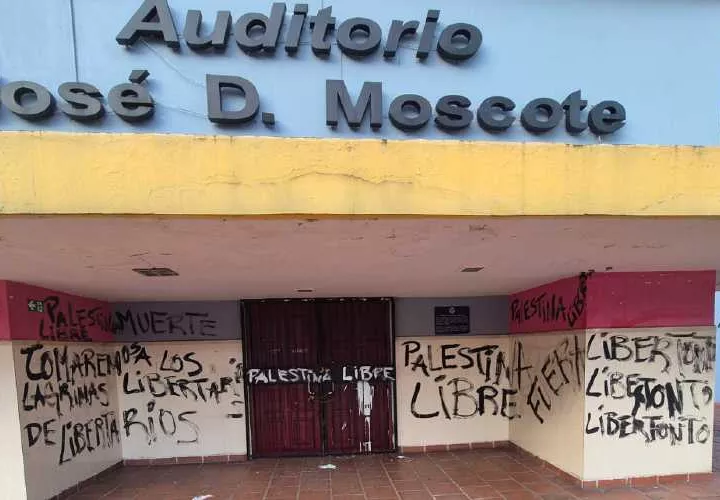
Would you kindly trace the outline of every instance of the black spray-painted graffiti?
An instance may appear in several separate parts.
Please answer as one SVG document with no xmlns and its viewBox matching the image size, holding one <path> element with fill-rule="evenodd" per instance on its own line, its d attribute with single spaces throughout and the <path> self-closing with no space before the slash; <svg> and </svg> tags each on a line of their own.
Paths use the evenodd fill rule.
<svg viewBox="0 0 720 500">
<path fill-rule="evenodd" d="M 447 419 L 458 418 L 467 418 L 488 413 L 494 415 L 499 413 L 508 418 L 513 418 L 515 404 L 512 396 L 517 392 L 509 388 L 511 364 L 506 355 L 497 345 L 486 345 L 471 347 L 454 344 L 447 344 L 436 346 L 429 344 L 423 345 L 416 341 L 407 341 L 402 344 L 404 348 L 404 366 L 414 372 L 420 371 L 427 380 L 424 385 L 433 385 L 437 396 L 432 398 L 437 402 L 432 408 L 420 409 L 418 400 L 424 389 L 423 380 L 415 383 L 410 408 L 411 413 L 415 418 L 426 419 L 442 416 Z M 452 369 L 468 370 L 478 374 L 483 378 L 484 384 L 477 387 L 466 377 L 460 376 L 449 378 L 444 371 Z"/>
<path fill-rule="evenodd" d="M 568 301 L 561 295 L 544 292 L 527 299 L 515 299 L 511 304 L 511 318 L 513 322 L 522 323 L 537 317 L 544 323 L 564 322 L 572 330 L 585 311 L 587 295 L 587 281 L 593 275 L 592 271 L 587 273 L 581 273 L 578 278 L 577 290 L 573 298 Z"/>
<path fill-rule="evenodd" d="M 98 327 L 105 332 L 111 332 L 111 319 L 103 308 L 99 307 L 87 309 L 74 307 L 72 303 L 57 296 L 48 296 L 41 301 L 44 315 L 38 324 L 38 334 L 40 339 L 48 341 L 93 341 L 88 332 L 89 328 Z"/>
<path fill-rule="evenodd" d="M 98 450 L 110 448 L 119 445 L 120 439 L 118 417 L 112 409 L 109 392 L 110 378 L 120 373 L 123 365 L 138 354 L 129 347 L 112 354 L 97 352 L 94 348 L 70 349 L 66 346 L 50 348 L 39 344 L 21 348 L 20 354 L 23 358 L 25 380 L 22 387 L 21 406 L 23 412 L 29 414 L 29 421 L 23 428 L 29 450 L 41 443 L 50 447 L 58 447 L 58 462 L 61 466 L 82 454 L 90 454 Z M 84 409 L 96 415 L 76 421 L 74 417 L 75 410 Z M 48 419 L 48 409 L 52 416 Z"/>
<path fill-rule="evenodd" d="M 53 408 L 58 418 L 77 408 L 90 407 L 94 404 L 106 407 L 110 404 L 107 388 L 107 377 L 113 375 L 121 370 L 122 362 L 120 355 L 116 357 L 103 353 L 97 353 L 92 347 L 70 353 L 67 346 L 45 349 L 43 345 L 39 344 L 20 349 L 24 360 L 26 381 L 23 386 L 21 403 L 24 411 L 32 411 L 45 407 Z"/>
<path fill-rule="evenodd" d="M 411 414 L 416 418 L 424 419 L 441 417 L 446 419 L 465 418 L 487 415 L 500 416 L 508 419 L 521 418 L 525 406 L 540 423 L 544 423 L 546 413 L 551 411 L 554 399 L 560 396 L 566 386 L 571 386 L 575 389 L 581 388 L 584 371 L 584 350 L 577 336 L 568 336 L 561 340 L 540 363 L 533 364 L 526 359 L 523 342 L 515 341 L 509 354 L 502 350 L 499 345 L 491 344 L 470 347 L 457 344 L 431 345 L 413 341 L 404 342 L 404 366 L 412 372 L 420 372 L 427 380 L 415 382 L 410 405 Z M 437 403 L 432 407 L 420 409 L 419 401 L 422 395 L 427 402 L 429 393 L 437 393 L 430 398 Z M 449 378 L 447 370 L 453 370 L 455 375 Z M 428 393 L 425 385 L 435 386 Z"/>
<path fill-rule="evenodd" d="M 24 428 L 30 449 L 42 439 L 45 446 L 58 446 L 57 438 L 60 442 L 59 465 L 69 462 L 79 455 L 85 453 L 91 453 L 99 449 L 112 448 L 120 443 L 117 418 L 114 411 L 102 413 L 95 417 L 85 421 L 60 423 L 55 419 L 46 420 L 41 423 L 29 423 Z M 59 425 L 59 438 L 54 437 L 58 432 Z"/>
<path fill-rule="evenodd" d="M 208 369 L 195 352 L 175 353 L 166 349 L 155 359 L 148 355 L 147 366 L 144 370 L 129 370 L 122 375 L 122 391 L 126 396 L 146 396 L 143 406 L 131 407 L 123 411 L 123 426 L 126 437 L 130 437 L 134 430 L 141 432 L 150 446 L 161 438 L 171 439 L 177 444 L 191 444 L 198 443 L 200 438 L 200 428 L 194 419 L 204 405 L 220 405 L 224 397 L 229 398 L 229 405 L 234 409 L 225 414 L 227 418 L 238 419 L 243 417 L 243 366 L 234 358 L 229 358 L 225 374 L 216 375 L 217 368 Z M 161 402 L 175 399 L 198 404 L 198 410 L 174 411 L 171 404 L 164 408 Z"/>
<path fill-rule="evenodd" d="M 329 368 L 313 369 L 303 368 L 281 369 L 248 369 L 245 378 L 249 385 L 274 384 L 313 383 L 328 382 L 345 383 L 361 381 L 365 382 L 374 381 L 390 381 L 395 380 L 395 368 L 390 366 L 375 366 L 365 365 L 359 366 L 349 365 L 347 366 L 336 366 Z"/>
<path fill-rule="evenodd" d="M 585 434 L 618 438 L 639 437 L 647 443 L 668 442 L 672 445 L 706 443 L 711 437 L 708 415 L 712 415 L 711 409 L 714 402 L 713 383 L 715 360 L 715 336 L 709 335 L 667 333 L 663 335 L 630 337 L 606 332 L 592 335 L 588 340 L 587 358 L 590 365 L 585 394 L 597 409 L 586 414 Z M 657 372 L 659 376 L 649 376 L 644 374 Z"/>
<path fill-rule="evenodd" d="M 194 419 L 204 405 L 219 405 L 225 396 L 231 409 L 225 414 L 228 419 L 243 419 L 243 367 L 236 359 L 230 357 L 225 375 L 216 375 L 216 367 L 207 368 L 194 352 L 175 353 L 166 348 L 157 356 L 151 355 L 143 344 L 131 343 L 111 352 L 101 352 L 93 348 L 49 347 L 39 344 L 21 348 L 25 374 L 22 390 L 21 408 L 30 418 L 24 428 L 24 436 L 30 449 L 40 444 L 51 447 L 59 447 L 59 464 L 66 464 L 76 456 L 119 445 L 121 430 L 128 437 L 140 431 L 150 446 L 162 438 L 173 439 L 176 444 L 190 444 L 199 442 L 200 430 Z M 112 391 L 116 381 L 127 398 L 143 397 L 142 405 L 125 408 L 119 416 L 113 408 Z M 199 409 L 179 412 L 170 404 L 163 407 L 162 402 L 174 398 L 197 404 Z M 97 413 L 94 417 L 75 421 L 76 409 Z"/>
<path fill-rule="evenodd" d="M 124 312 L 116 311 L 112 323 L 114 335 L 121 337 L 130 334 L 135 337 L 151 335 L 156 336 L 167 336 L 174 337 L 178 336 L 189 337 L 217 337 L 216 329 L 219 322 L 208 313 L 190 312 L 171 313 L 163 311 L 152 311 L 136 312 L 128 309 Z"/>
<path fill-rule="evenodd" d="M 563 338 L 554 348 L 550 349 L 542 361 L 534 366 L 529 366 L 531 383 L 524 401 L 540 423 L 544 423 L 546 417 L 551 411 L 553 407 L 553 400 L 560 397 L 566 389 L 582 390 L 585 366 L 585 349 L 579 336 L 574 335 Z M 515 341 L 514 346 L 522 352 L 522 341 Z M 517 384 L 520 391 L 523 387 L 522 377 L 518 377 Z"/>
</svg>

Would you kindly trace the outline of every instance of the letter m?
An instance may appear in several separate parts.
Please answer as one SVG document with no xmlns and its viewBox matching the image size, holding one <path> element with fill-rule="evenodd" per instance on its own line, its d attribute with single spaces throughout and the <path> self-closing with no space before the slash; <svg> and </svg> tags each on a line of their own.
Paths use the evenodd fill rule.
<svg viewBox="0 0 720 500">
<path fill-rule="evenodd" d="M 353 104 L 344 81 L 340 80 L 326 80 L 326 122 L 328 126 L 334 127 L 338 126 L 341 109 L 349 126 L 353 128 L 359 128 L 366 113 L 370 108 L 370 126 L 374 129 L 382 128 L 382 84 L 378 82 L 364 82 L 361 92 L 356 104 Z"/>
<path fill-rule="evenodd" d="M 114 319 L 112 322 L 112 330 L 114 335 L 122 335 L 126 333 L 125 330 L 126 324 L 130 324 L 132 328 L 134 334 L 137 335 L 137 331 L 134 320 L 131 310 L 127 309 L 125 314 L 117 310 L 114 315 Z"/>
</svg>

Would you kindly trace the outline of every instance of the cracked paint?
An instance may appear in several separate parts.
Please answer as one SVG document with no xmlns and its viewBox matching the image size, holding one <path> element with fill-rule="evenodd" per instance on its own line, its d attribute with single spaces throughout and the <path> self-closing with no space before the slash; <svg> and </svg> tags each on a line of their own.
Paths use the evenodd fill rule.
<svg viewBox="0 0 720 500">
<path fill-rule="evenodd" d="M 472 216 L 567 215 L 705 216 L 720 215 L 720 174 L 720 148 L 641 146 L 588 146 L 576 148 L 559 144 L 532 144 L 407 140 L 400 141 L 250 137 L 214 137 L 147 134 L 89 134 L 42 132 L 0 132 L 0 162 L 2 214 L 109 214 L 268 215 L 275 214 Z"/>
</svg>

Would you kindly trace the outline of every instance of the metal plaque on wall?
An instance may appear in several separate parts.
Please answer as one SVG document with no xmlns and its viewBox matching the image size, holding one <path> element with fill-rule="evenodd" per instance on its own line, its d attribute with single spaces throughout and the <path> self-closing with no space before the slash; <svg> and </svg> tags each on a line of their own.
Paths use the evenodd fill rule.
<svg viewBox="0 0 720 500">
<path fill-rule="evenodd" d="M 470 333 L 470 306 L 448 306 L 446 307 L 435 307 L 435 335 L 458 335 Z"/>
</svg>

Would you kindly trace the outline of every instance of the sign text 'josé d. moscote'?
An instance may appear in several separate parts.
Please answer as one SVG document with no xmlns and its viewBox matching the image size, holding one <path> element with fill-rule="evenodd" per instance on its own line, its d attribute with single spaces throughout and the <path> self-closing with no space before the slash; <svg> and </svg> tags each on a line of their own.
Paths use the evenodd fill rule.
<svg viewBox="0 0 720 500">
<path fill-rule="evenodd" d="M 381 51 L 384 59 L 393 61 L 402 42 L 412 40 L 417 42 L 415 57 L 422 60 L 435 56 L 455 65 L 476 56 L 483 42 L 482 32 L 476 25 L 460 22 L 439 27 L 440 10 L 428 10 L 423 23 L 417 20 L 393 20 L 386 28 L 369 18 L 359 17 L 340 20 L 332 16 L 332 7 L 328 6 L 311 13 L 307 4 L 296 4 L 289 15 L 285 3 L 273 3 L 268 14 L 245 12 L 234 21 L 230 11 L 218 11 L 210 30 L 203 29 L 202 14 L 197 10 L 189 10 L 186 15 L 181 37 L 167 0 L 145 0 L 120 29 L 116 37 L 119 45 L 129 47 L 140 41 L 163 41 L 172 51 L 181 51 L 181 38 L 193 53 L 225 52 L 233 43 L 246 54 L 280 58 L 278 47 L 283 44 L 287 58 L 303 50 L 311 50 L 315 57 L 328 58 L 335 45 L 343 55 L 353 59 L 368 58 Z M 611 134 L 625 125 L 626 110 L 618 101 L 606 100 L 589 107 L 580 90 L 575 90 L 560 101 L 550 98 L 536 98 L 520 107 L 509 97 L 499 95 L 482 98 L 475 103 L 465 95 L 445 95 L 432 104 L 424 97 L 413 93 L 395 96 L 389 103 L 388 119 L 393 126 L 402 131 L 420 130 L 432 123 L 440 129 L 451 133 L 477 125 L 489 133 L 500 133 L 510 128 L 518 118 L 523 128 L 536 135 L 548 132 L 563 122 L 568 134 L 578 134 L 588 129 L 595 135 Z M 57 89 L 58 101 L 48 89 L 34 82 L 16 81 L 1 86 L 0 101 L 12 112 L 26 120 L 41 120 L 56 113 L 57 108 L 70 119 L 81 122 L 95 122 L 102 119 L 108 106 L 119 117 L 129 123 L 150 120 L 155 113 L 155 102 L 144 84 L 150 74 L 146 69 L 131 69 L 129 80 L 108 90 L 107 97 L 92 84 L 85 82 L 64 82 Z M 228 126 L 248 125 L 259 120 L 271 127 L 278 118 L 271 110 L 261 109 L 261 93 L 250 80 L 239 75 L 206 74 L 207 116 L 211 122 Z M 364 123 L 377 130 L 384 126 L 383 83 L 373 81 L 355 82 L 351 87 L 358 86 L 354 99 L 344 80 L 325 80 L 326 124 L 334 129 L 343 120 L 353 129 L 363 128 Z M 231 105 L 228 98 L 233 95 L 243 96 L 242 105 Z M 300 43 L 309 36 L 309 44 Z"/>
</svg>

